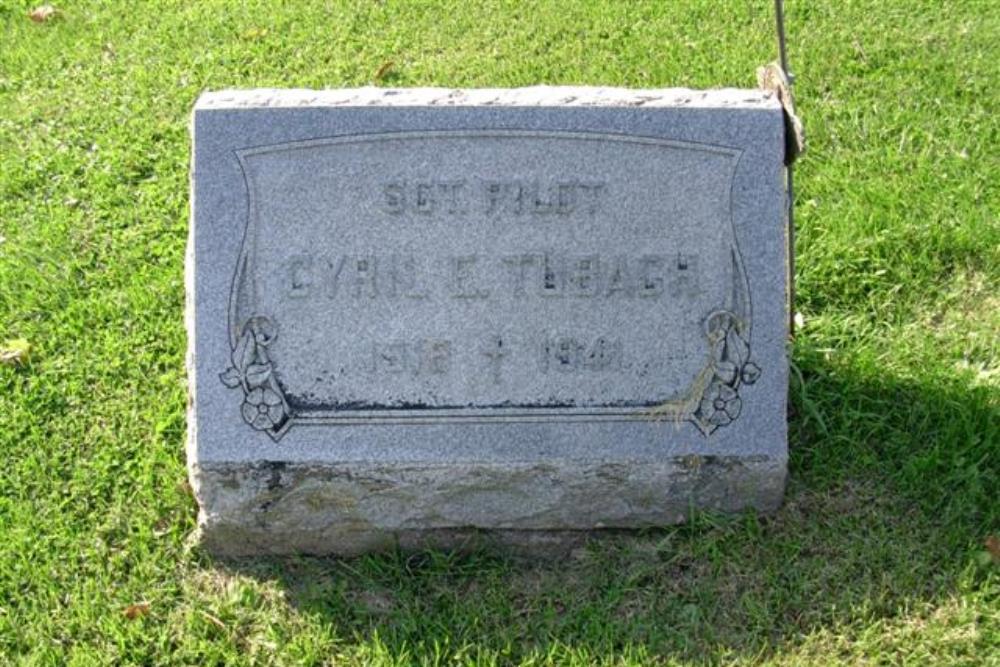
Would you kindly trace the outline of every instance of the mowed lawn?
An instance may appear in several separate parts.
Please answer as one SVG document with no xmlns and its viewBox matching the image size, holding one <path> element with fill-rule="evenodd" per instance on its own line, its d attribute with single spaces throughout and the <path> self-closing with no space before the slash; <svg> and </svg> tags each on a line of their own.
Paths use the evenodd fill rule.
<svg viewBox="0 0 1000 667">
<path fill-rule="evenodd" d="M 301 557 L 221 563 L 191 545 L 197 509 L 186 482 L 183 258 L 188 222 L 188 114 L 200 90 L 239 87 L 614 85 L 636 87 L 753 87 L 755 67 L 776 57 L 769 0 L 345 2 L 68 2 L 44 23 L 29 20 L 30 3 L 0 0 L 0 347 L 8 359 L 0 372 L 0 664 L 60 665 L 415 664 L 829 664 L 1000 665 L 1000 4 L 995 0 L 788 0 L 789 48 L 810 149 L 797 165 L 798 335 L 792 347 L 790 482 L 784 507 L 775 516 L 694 516 L 686 526 L 604 539 L 559 562 L 523 562 L 491 554 L 387 554 L 350 561 Z"/>
</svg>

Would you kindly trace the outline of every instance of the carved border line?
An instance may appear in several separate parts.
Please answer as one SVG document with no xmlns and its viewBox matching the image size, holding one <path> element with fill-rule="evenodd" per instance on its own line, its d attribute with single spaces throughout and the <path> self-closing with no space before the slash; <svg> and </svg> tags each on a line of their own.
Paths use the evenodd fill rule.
<svg viewBox="0 0 1000 667">
<path fill-rule="evenodd" d="M 750 358 L 751 307 L 749 287 L 738 246 L 732 212 L 732 186 L 742 151 L 726 147 L 621 134 L 549 131 L 500 130 L 391 132 L 277 144 L 235 151 L 248 195 L 247 219 L 240 255 L 233 275 L 228 314 L 232 365 L 219 375 L 224 386 L 243 389 L 242 417 L 254 429 L 266 432 L 277 443 L 293 425 L 423 424 L 457 420 L 469 423 L 579 421 L 624 421 L 666 418 L 693 423 L 705 437 L 738 418 L 742 410 L 741 386 L 753 384 L 762 371 Z M 405 416 L 391 410 L 349 411 L 332 416 L 327 413 L 293 412 L 286 399 L 266 350 L 277 336 L 274 324 L 257 313 L 242 319 L 239 314 L 244 308 L 252 312 L 256 297 L 253 264 L 256 236 L 256 204 L 246 159 L 254 155 L 319 146 L 430 137 L 538 137 L 645 144 L 725 154 L 735 158 L 730 181 L 729 208 L 734 285 L 730 305 L 709 313 L 704 322 L 708 359 L 684 398 L 649 408 L 509 408 L 463 409 L 461 413 L 442 414 L 443 410 L 409 410 Z"/>
</svg>

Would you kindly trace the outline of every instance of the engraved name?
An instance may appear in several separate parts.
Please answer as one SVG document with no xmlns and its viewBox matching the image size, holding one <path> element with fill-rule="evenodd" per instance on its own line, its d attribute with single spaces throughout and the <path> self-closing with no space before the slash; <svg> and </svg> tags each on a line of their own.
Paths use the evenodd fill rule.
<svg viewBox="0 0 1000 667">
<path fill-rule="evenodd" d="M 306 254 L 290 257 L 284 269 L 284 291 L 291 298 L 360 299 L 416 299 L 445 298 L 481 300 L 496 296 L 531 297 L 633 298 L 690 297 L 699 292 L 698 256 L 686 253 L 664 254 L 650 253 L 636 256 L 595 254 L 575 255 L 539 252 L 527 252 L 498 256 L 477 254 L 430 257 L 406 254 L 347 254 L 328 256 Z"/>
</svg>

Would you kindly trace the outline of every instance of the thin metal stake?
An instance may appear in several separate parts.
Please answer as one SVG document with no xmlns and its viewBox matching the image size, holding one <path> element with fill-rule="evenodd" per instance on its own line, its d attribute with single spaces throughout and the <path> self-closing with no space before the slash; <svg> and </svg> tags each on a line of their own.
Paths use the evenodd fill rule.
<svg viewBox="0 0 1000 667">
<path fill-rule="evenodd" d="M 794 207 L 793 165 L 789 163 L 786 167 L 787 209 L 788 267 L 787 283 L 789 292 L 788 299 L 789 313 L 789 336 L 793 338 L 795 331 L 795 240 Z M 794 76 L 789 70 L 787 54 L 784 21 L 783 0 L 775 0 L 775 15 L 780 64 L 787 80 L 790 94 L 794 81 Z"/>
</svg>

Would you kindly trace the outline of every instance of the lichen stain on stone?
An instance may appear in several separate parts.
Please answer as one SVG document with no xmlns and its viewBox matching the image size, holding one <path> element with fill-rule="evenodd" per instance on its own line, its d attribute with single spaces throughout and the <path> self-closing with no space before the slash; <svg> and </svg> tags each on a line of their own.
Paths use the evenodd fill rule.
<svg viewBox="0 0 1000 667">
<path fill-rule="evenodd" d="M 219 480 L 219 485 L 223 488 L 229 490 L 240 490 L 243 486 L 243 482 L 240 481 L 235 474 L 221 476 Z"/>
<path fill-rule="evenodd" d="M 682 467 L 688 470 L 695 471 L 700 470 L 705 461 L 705 457 L 694 454 L 682 457 L 678 460 Z"/>
<path fill-rule="evenodd" d="M 267 480 L 266 483 L 269 491 L 275 490 L 281 487 L 281 475 L 288 465 L 284 462 L 275 462 L 267 461 L 262 466 L 260 472 L 266 475 Z"/>
<path fill-rule="evenodd" d="M 345 484 L 324 484 L 313 481 L 303 483 L 291 490 L 285 497 L 288 503 L 294 505 L 304 505 L 311 508 L 328 510 L 344 515 L 351 516 L 357 511 L 359 504 L 358 494 L 360 490 Z"/>
<path fill-rule="evenodd" d="M 662 500 L 657 494 L 650 492 L 645 492 L 633 499 L 630 504 L 645 510 L 654 510 Z"/>
<path fill-rule="evenodd" d="M 628 481 L 629 477 L 629 472 L 627 466 L 619 464 L 603 464 L 593 473 L 598 477 L 613 483 L 624 483 Z"/>
</svg>

